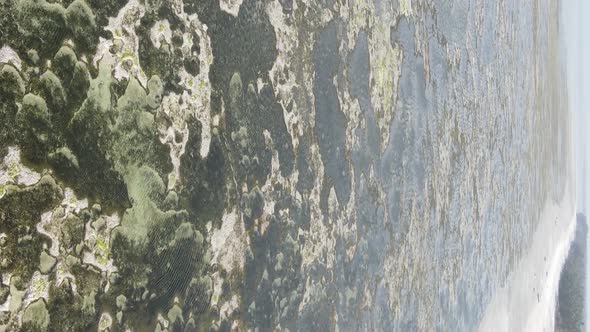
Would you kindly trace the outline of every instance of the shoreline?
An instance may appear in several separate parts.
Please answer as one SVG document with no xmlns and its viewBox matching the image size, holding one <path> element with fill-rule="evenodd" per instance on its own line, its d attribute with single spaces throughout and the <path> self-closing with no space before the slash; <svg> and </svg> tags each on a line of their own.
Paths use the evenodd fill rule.
<svg viewBox="0 0 590 332">
<path fill-rule="evenodd" d="M 546 204 L 542 213 L 541 221 L 534 234 L 531 246 L 524 257 L 520 261 L 515 270 L 510 273 L 505 286 L 497 290 L 486 310 L 483 318 L 479 326 L 479 331 L 553 331 L 555 315 L 557 293 L 561 271 L 566 259 L 572 241 L 574 237 L 576 224 L 575 204 L 571 196 L 571 188 L 568 184 L 567 191 L 561 202 Z"/>
</svg>

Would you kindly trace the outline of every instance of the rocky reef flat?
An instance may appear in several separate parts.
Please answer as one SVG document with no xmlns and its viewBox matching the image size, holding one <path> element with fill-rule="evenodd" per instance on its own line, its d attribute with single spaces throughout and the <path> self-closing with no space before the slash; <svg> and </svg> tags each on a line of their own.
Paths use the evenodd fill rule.
<svg viewBox="0 0 590 332">
<path fill-rule="evenodd" d="M 545 206 L 562 201 L 571 188 L 570 118 L 558 37 L 557 1 L 403 0 L 0 0 L 0 331 L 345 331 L 476 330 L 494 298 L 533 243 Z"/>
</svg>

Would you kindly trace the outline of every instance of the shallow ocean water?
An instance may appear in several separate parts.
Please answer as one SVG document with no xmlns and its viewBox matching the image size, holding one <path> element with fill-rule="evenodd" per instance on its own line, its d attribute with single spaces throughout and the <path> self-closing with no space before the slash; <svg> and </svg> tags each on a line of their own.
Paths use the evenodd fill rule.
<svg viewBox="0 0 590 332">
<path fill-rule="evenodd" d="M 372 148 L 371 129 L 375 120 L 370 105 L 362 107 L 368 93 L 359 89 L 359 104 L 366 122 L 363 143 L 352 155 L 357 203 L 357 254 L 349 261 L 336 261 L 337 275 L 355 275 L 354 280 L 334 281 L 337 289 L 356 288 L 372 290 L 372 304 L 360 310 L 345 302 L 336 306 L 338 314 L 346 311 L 344 329 L 391 330 L 472 330 L 476 328 L 494 292 L 505 284 L 509 273 L 527 249 L 540 217 L 540 211 L 548 200 L 561 200 L 569 175 L 569 118 L 565 94 L 563 62 L 557 56 L 561 45 L 557 35 L 557 3 L 524 2 L 436 1 L 424 4 L 416 17 L 400 17 L 391 30 L 391 43 L 403 50 L 394 116 L 390 125 L 389 139 L 381 153 Z M 366 174 L 366 169 L 372 169 L 375 183 L 383 190 L 382 201 L 373 200 L 358 174 Z M 367 67 L 361 54 L 366 43 L 360 34 L 351 55 L 352 67 Z M 353 75 L 350 79 L 353 87 L 363 75 Z"/>
</svg>

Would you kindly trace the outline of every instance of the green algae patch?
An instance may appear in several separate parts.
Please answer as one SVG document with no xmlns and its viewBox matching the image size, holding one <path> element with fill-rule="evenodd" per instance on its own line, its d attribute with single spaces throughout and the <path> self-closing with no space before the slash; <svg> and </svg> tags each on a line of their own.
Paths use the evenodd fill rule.
<svg viewBox="0 0 590 332">
<path fill-rule="evenodd" d="M 74 42 L 76 49 L 81 52 L 89 52 L 96 48 L 98 41 L 98 27 L 95 20 L 95 16 L 92 10 L 87 3 L 81 0 L 76 0 L 70 4 L 66 9 L 60 3 L 49 3 L 44 0 L 21 0 L 16 3 L 17 16 L 16 14 L 18 30 L 23 37 L 25 37 L 24 44 L 31 48 L 36 50 L 39 54 L 39 58 L 44 58 L 55 53 L 60 46 L 65 38 L 71 37 Z"/>
<path fill-rule="evenodd" d="M 25 92 L 25 84 L 18 70 L 11 65 L 6 64 L 4 65 L 0 64 L 0 91 L 0 151 L 13 142 L 17 133 L 15 122 L 16 113 L 18 112 L 18 108 L 16 102 L 21 100 Z"/>
<path fill-rule="evenodd" d="M 162 207 L 164 211 L 167 210 L 173 210 L 177 208 L 178 206 L 178 195 L 176 191 L 170 190 L 166 196 L 163 203 Z"/>
<path fill-rule="evenodd" d="M 152 169 L 144 166 L 140 168 L 131 170 L 126 178 L 130 197 L 134 203 L 134 206 L 126 212 L 122 219 L 121 226 L 115 231 L 135 243 L 144 243 L 147 239 L 148 232 L 154 224 L 162 223 L 169 219 L 174 218 L 176 214 L 174 211 L 162 212 L 158 207 L 159 203 L 163 201 L 165 192 L 165 186 L 159 175 Z"/>
<path fill-rule="evenodd" d="M 114 207 L 128 204 L 127 193 L 121 176 L 114 168 L 114 163 L 109 157 L 109 148 L 112 144 L 111 123 L 113 118 L 116 114 L 111 102 L 112 93 L 111 89 L 114 83 L 110 73 L 111 69 L 110 63 L 103 60 L 100 64 L 98 76 L 90 82 L 90 86 L 86 98 L 80 107 L 73 115 L 66 130 L 74 135 L 74 139 L 70 142 L 69 147 L 77 158 L 81 171 L 72 174 L 70 182 L 74 183 L 76 189 L 88 196 L 101 199 L 103 205 L 107 210 Z"/>
<path fill-rule="evenodd" d="M 170 243 L 174 244 L 177 241 L 181 241 L 184 239 L 192 239 L 194 236 L 198 244 L 203 244 L 203 236 L 197 231 L 195 231 L 190 223 L 182 223 L 176 230 L 173 242 Z"/>
<path fill-rule="evenodd" d="M 53 72 L 48 70 L 41 75 L 39 82 L 42 97 L 43 97 L 52 113 L 61 113 L 66 106 L 66 95 L 63 87 L 60 80 Z"/>
<path fill-rule="evenodd" d="M 169 147 L 161 143 L 157 136 L 157 130 L 154 115 L 150 111 L 150 100 L 146 91 L 135 78 L 131 78 L 128 83 L 124 95 L 119 98 L 117 105 L 117 113 L 118 117 L 112 132 L 112 138 L 116 144 L 113 144 L 111 154 L 120 166 L 119 170 L 123 173 L 125 172 L 124 168 L 131 165 L 148 165 L 158 172 L 158 176 L 163 176 L 172 170 L 172 165 L 169 156 L 170 152 Z M 157 82 L 152 87 L 154 95 L 158 95 Z M 152 103 L 155 98 L 151 98 Z"/>
<path fill-rule="evenodd" d="M 2 256 L 7 259 L 2 264 L 1 271 L 11 271 L 14 276 L 18 276 L 23 280 L 29 280 L 40 265 L 40 259 L 44 240 L 37 232 L 35 226 L 41 219 L 41 214 L 57 205 L 63 198 L 62 191 L 51 176 L 46 175 L 42 177 L 38 183 L 32 186 L 23 188 L 10 185 L 6 186 L 4 195 L 0 197 L 0 233 L 6 233 L 5 245 L 2 249 Z"/>
<path fill-rule="evenodd" d="M 108 23 L 108 18 L 111 17 L 116 16 L 120 9 L 125 6 L 129 2 L 126 0 L 86 0 L 87 4 L 91 7 L 95 15 L 95 21 L 98 26 L 106 26 Z"/>
<path fill-rule="evenodd" d="M 46 305 L 44 301 L 40 299 L 30 304 L 25 311 L 23 317 L 23 327 L 28 326 L 39 329 L 43 331 L 47 330 L 50 321 L 50 317 Z"/>
<path fill-rule="evenodd" d="M 71 33 L 77 48 L 83 51 L 88 51 L 94 49 L 98 41 L 97 31 L 97 27 L 94 14 L 86 2 L 82 0 L 75 0 L 66 9 L 65 14 L 66 22 Z"/>
<path fill-rule="evenodd" d="M 66 176 L 65 172 L 69 173 L 74 172 L 79 169 L 79 164 L 77 158 L 73 152 L 67 147 L 61 147 L 56 150 L 48 155 L 48 161 L 54 168 L 60 172 L 64 172 L 64 174 L 59 174 L 65 177 Z"/>
<path fill-rule="evenodd" d="M 25 43 L 31 48 L 37 49 L 42 55 L 46 55 L 53 54 L 61 44 L 62 40 L 66 34 L 66 25 L 65 10 L 61 5 L 53 3 L 49 3 L 44 0 L 20 0 L 17 4 L 17 22 L 20 32 L 25 39 Z"/>
<path fill-rule="evenodd" d="M 193 313 L 198 314 L 202 314 L 206 313 L 207 308 L 209 305 L 212 294 L 212 282 L 210 276 L 202 276 L 198 278 L 192 278 L 186 292 L 186 297 L 185 301 L 187 306 Z"/>
<path fill-rule="evenodd" d="M 168 311 L 167 316 L 171 324 L 174 325 L 177 321 L 178 320 L 183 321 L 182 312 L 182 310 L 178 304 L 176 304 Z"/>
<path fill-rule="evenodd" d="M 186 206 L 193 217 L 202 220 L 220 220 L 226 203 L 226 190 L 227 162 L 222 141 L 218 134 L 212 137 L 210 149 L 208 156 L 204 159 L 200 158 L 199 153 L 201 142 L 201 133 L 202 127 L 199 121 L 195 117 L 190 117 L 187 122 L 189 133 L 185 154 L 180 159 L 180 175 L 183 180 L 184 188 L 179 194 L 180 206 Z"/>
<path fill-rule="evenodd" d="M 0 102 L 22 98 L 25 92 L 25 87 L 24 82 L 20 74 L 17 69 L 10 65 L 6 64 L 1 66 L 0 75 L 0 86 L 2 86 L 2 89 L 0 89 Z"/>
<path fill-rule="evenodd" d="M 147 106 L 147 102 L 146 100 L 147 94 L 145 90 L 139 83 L 136 78 L 131 78 L 128 83 L 124 95 L 119 98 L 117 106 L 118 106 L 120 112 L 125 112 L 123 111 L 133 109 L 137 109 L 144 110 Z"/>
<path fill-rule="evenodd" d="M 106 131 L 111 116 L 113 116 L 114 109 L 111 104 L 111 98 L 112 94 L 111 89 L 114 83 L 114 79 L 111 76 L 112 65 L 109 59 L 105 60 L 103 59 L 99 64 L 98 76 L 91 81 L 86 99 L 78 111 L 74 115 L 70 124 L 71 130 L 76 131 L 77 126 L 82 126 L 87 122 L 89 126 L 90 132 L 81 137 L 88 140 L 88 143 L 98 143 L 98 137 L 95 137 L 102 131 Z M 83 131 L 77 131 L 82 135 Z"/>
<path fill-rule="evenodd" d="M 6 227 L 11 226 L 30 226 L 34 224 L 42 212 L 48 210 L 59 203 L 63 198 L 63 193 L 53 178 L 48 175 L 44 175 L 37 184 L 29 187 L 21 188 L 14 186 L 6 186 L 6 195 L 0 202 L 4 203 L 0 207 L 0 211 L 8 214 L 5 219 L 0 220 L 7 222 Z M 25 222 L 23 225 L 18 224 L 20 220 Z M 6 225 L 0 222 L 0 228 Z M 27 206 L 33 203 L 36 204 L 33 206 Z"/>
<path fill-rule="evenodd" d="M 88 298 L 90 303 L 94 298 L 94 294 L 89 294 L 84 297 L 74 292 L 69 282 L 66 281 L 59 286 L 51 285 L 49 292 L 49 299 L 47 306 L 50 316 L 49 331 L 90 331 L 92 326 L 96 325 L 96 315 L 94 309 L 94 304 L 90 305 L 85 309 L 84 304 L 84 299 Z"/>
<path fill-rule="evenodd" d="M 62 46 L 54 56 L 52 63 L 52 67 L 55 72 L 59 77 L 66 85 L 70 82 L 74 68 L 78 60 L 76 55 L 74 51 L 71 47 L 67 46 Z"/>
<path fill-rule="evenodd" d="M 50 151 L 53 141 L 53 126 L 46 102 L 42 97 L 30 93 L 25 95 L 22 102 L 22 106 L 16 116 L 16 122 L 18 126 L 20 134 L 19 139 L 19 144 L 21 145 L 23 154 L 26 158 L 34 162 L 43 162 L 45 158 L 46 153 Z"/>
<path fill-rule="evenodd" d="M 81 103 L 87 95 L 87 92 L 90 87 L 91 76 L 88 68 L 85 62 L 79 61 L 75 64 L 72 76 L 70 85 L 71 89 L 69 90 L 70 106 L 73 107 L 79 107 Z"/>
<path fill-rule="evenodd" d="M 20 0 L 16 6 L 16 23 L 24 37 L 17 50 L 29 58 L 23 62 L 23 76 L 13 65 L 0 65 L 0 78 L 3 88 L 0 94 L 0 118 L 2 127 L 15 127 L 14 134 L 2 129 L 1 143 L 18 144 L 24 160 L 47 173 L 37 184 L 25 188 L 9 185 L 0 189 L 0 232 L 7 232 L 6 243 L 1 252 L 9 257 L 0 272 L 10 271 L 23 288 L 33 275 L 52 281 L 39 286 L 36 293 L 49 289 L 49 297 L 21 310 L 28 316 L 22 327 L 26 330 L 78 331 L 96 329 L 102 314 L 118 306 L 117 321 L 107 323 L 116 331 L 129 327 L 153 325 L 159 314 L 168 315 L 175 329 L 183 328 L 186 321 L 203 323 L 200 317 L 207 312 L 211 291 L 207 245 L 202 228 L 205 217 L 195 210 L 192 218 L 186 210 L 182 185 L 169 192 L 168 175 L 173 170 L 169 146 L 161 143 L 155 119 L 166 91 L 165 86 L 176 80 L 183 69 L 179 54 L 160 52 L 161 59 L 169 60 L 162 76 L 153 75 L 144 87 L 134 76 L 119 82 L 113 76 L 113 60 L 107 55 L 100 60 L 97 69 L 89 57 L 95 47 L 107 16 L 115 16 L 126 1 L 82 1 L 48 2 L 44 0 Z M 119 214 L 121 223 L 112 233 L 89 234 L 84 227 L 99 227 L 100 213 L 79 205 L 84 198 L 90 204 L 99 203 L 104 211 Z M 218 137 L 212 158 L 206 166 L 210 174 L 216 174 L 223 165 L 222 143 Z M 85 261 L 86 254 L 94 255 L 100 265 L 113 264 L 116 272 L 106 276 Z M 47 236 L 38 234 L 37 229 L 59 238 L 59 265 Z M 216 204 L 214 210 L 223 199 L 224 186 L 216 186 L 207 200 Z M 66 200 L 56 180 L 76 192 Z M 64 273 L 74 275 L 57 282 Z M 88 248 L 87 235 L 92 241 L 92 248 Z M 17 177 L 18 170 L 14 168 L 12 177 Z M 139 59 L 134 55 L 135 64 L 139 66 Z M 54 212 L 47 222 L 48 211 Z M 202 194 L 209 193 L 206 184 Z M 195 171 L 194 176 L 204 177 Z"/>
<path fill-rule="evenodd" d="M 62 229 L 62 235 L 61 239 L 65 247 L 71 250 L 72 249 L 83 241 L 84 237 L 84 224 L 80 218 L 74 214 L 69 214 L 63 222 Z"/>
<path fill-rule="evenodd" d="M 208 292 L 196 292 L 190 283 L 194 276 L 203 274 L 209 262 L 205 258 L 204 238 L 188 219 L 188 212 L 181 210 L 172 210 L 162 211 L 166 197 L 166 187 L 159 174 L 153 169 L 146 166 L 129 168 L 125 176 L 133 206 L 126 211 L 121 221 L 121 226 L 114 230 L 111 252 L 121 275 L 134 277 L 122 279 L 113 285 L 114 292 L 124 294 L 130 307 L 141 311 L 134 313 L 127 313 L 122 316 L 129 320 L 145 319 L 145 315 L 136 315 L 143 310 L 155 313 L 162 307 L 167 307 L 169 302 L 176 296 L 180 298 L 183 304 L 183 309 L 196 314 L 203 310 L 199 305 L 199 311 L 193 311 L 193 303 L 209 303 Z M 147 292 L 148 301 L 139 301 L 132 294 Z M 181 314 L 178 321 L 184 321 Z M 201 286 L 200 290 L 207 290 Z"/>
<path fill-rule="evenodd" d="M 5 303 L 5 302 L 10 294 L 10 290 L 9 286 L 5 285 L 0 285 L 0 303 Z"/>
<path fill-rule="evenodd" d="M 169 318 L 168 330 L 204 329 L 210 325 L 212 286 L 209 245 L 204 228 L 208 221 L 218 222 L 226 206 L 235 197 L 227 198 L 228 189 L 245 179 L 250 189 L 262 184 L 270 172 L 270 149 L 261 152 L 251 147 L 264 143 L 262 120 L 275 121 L 271 113 L 278 111 L 269 85 L 262 91 L 255 89 L 257 77 L 272 67 L 267 60 L 273 56 L 274 38 L 261 37 L 272 48 L 264 51 L 262 60 L 255 56 L 242 61 L 237 53 L 225 52 L 231 44 L 244 48 L 242 30 L 227 43 L 219 38 L 224 33 L 245 28 L 257 39 L 259 30 L 269 37 L 272 31 L 264 14 L 256 14 L 263 26 L 246 20 L 228 21 L 225 16 L 202 15 L 216 35 L 216 49 L 222 61 L 216 62 L 217 102 L 214 112 L 221 114 L 221 94 L 227 90 L 228 73 L 243 72 L 244 84 L 240 81 L 232 100 L 232 129 L 239 134 L 239 148 L 229 153 L 223 125 L 217 120 L 212 136 L 205 111 L 211 113 L 209 96 L 188 118 L 188 133 L 176 133 L 175 142 L 184 144 L 172 159 L 171 150 L 180 146 L 162 144 L 162 130 L 178 129 L 158 126 L 155 120 L 161 113 L 162 99 L 171 92 L 187 93 L 192 100 L 211 91 L 207 76 L 189 77 L 192 90 L 184 88 L 186 73 L 196 76 L 213 61 L 210 47 L 199 49 L 209 37 L 205 27 L 198 35 L 184 33 L 195 21 L 184 14 L 178 15 L 174 4 L 153 1 L 137 29 L 138 45 L 120 45 L 119 51 L 139 49 L 122 55 L 152 77 L 144 85 L 146 77 L 116 80 L 115 59 L 104 53 L 97 68 L 92 58 L 99 37 L 112 38 L 102 27 L 129 1 L 112 0 L 19 0 L 13 6 L 18 35 L 4 28 L 5 13 L 0 14 L 0 29 L 24 38 L 13 47 L 24 57 L 22 73 L 11 65 L 1 66 L 0 118 L 1 126 L 15 128 L 14 133 L 2 129 L 0 144 L 18 144 L 24 159 L 47 174 L 35 185 L 25 188 L 10 185 L 0 189 L 0 232 L 7 232 L 5 252 L 10 259 L 0 272 L 9 271 L 24 284 L 40 271 L 49 282 L 38 289 L 49 290 L 49 296 L 24 309 L 27 319 L 22 328 L 34 330 L 69 331 L 95 330 L 99 327 L 120 330 L 157 325 L 158 316 Z M 150 23 L 166 20 L 177 33 L 170 43 L 155 49 L 149 37 Z M 105 232 L 102 212 L 120 217 L 120 223 L 111 233 Z M 85 255 L 93 255 L 100 265 L 112 264 L 113 274 L 107 275 L 85 260 Z M 37 229 L 59 238 L 59 265 L 47 236 L 37 234 Z M 232 158 L 240 154 L 252 155 L 246 166 L 233 171 Z M 64 198 L 57 181 L 75 191 L 75 197 Z M 261 205 L 256 200 L 249 210 L 259 217 Z M 272 125 L 271 139 L 288 148 L 276 133 Z M 124 38 L 129 31 L 114 27 L 113 32 Z M 103 212 L 85 207 L 99 202 Z M 280 151 L 281 167 L 289 163 Z M 252 175 L 263 159 L 263 171 Z M 250 103 L 242 114 L 237 114 L 246 102 Z M 219 63 L 231 63 L 227 72 Z M 55 212 L 47 224 L 48 211 Z M 85 227 L 102 230 L 94 234 Z M 211 147 L 203 154 L 201 145 Z M 249 121 L 247 113 L 257 115 Z M 176 179 L 167 176 L 174 170 Z M 224 24 L 233 28 L 219 30 Z M 249 4 L 248 14 L 255 14 Z M 176 119 L 163 119 L 175 124 Z"/>
</svg>

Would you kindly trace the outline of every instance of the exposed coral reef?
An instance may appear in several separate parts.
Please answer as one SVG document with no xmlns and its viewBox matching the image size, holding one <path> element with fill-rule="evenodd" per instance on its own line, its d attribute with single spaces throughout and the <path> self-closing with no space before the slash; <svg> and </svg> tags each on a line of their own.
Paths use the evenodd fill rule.
<svg viewBox="0 0 590 332">
<path fill-rule="evenodd" d="M 504 1 L 490 9 L 483 1 L 359 0 L 0 0 L 0 331 L 259 331 L 450 330 L 473 329 L 493 286 L 502 283 L 512 263 L 487 264 L 494 257 L 516 257 L 525 245 L 523 241 L 535 223 L 493 224 L 493 217 L 513 212 L 516 220 L 535 220 L 506 202 L 522 207 L 550 190 L 527 178 L 542 178 L 536 171 L 545 155 L 557 155 L 556 160 L 568 160 L 556 146 L 540 148 L 538 132 L 550 119 L 556 137 L 567 119 L 553 118 L 545 107 L 536 112 L 507 112 L 537 105 L 534 96 L 554 97 L 533 83 L 546 58 L 533 56 L 520 60 L 530 47 L 543 48 L 544 25 L 509 20 L 530 13 L 548 18 L 551 7 Z M 467 278 L 484 274 L 478 287 L 465 287 Z M 557 162 L 541 169 L 556 175 L 563 167 Z M 503 67 L 511 76 L 494 75 L 496 67 Z M 485 243 L 492 232 L 498 241 Z"/>
</svg>

